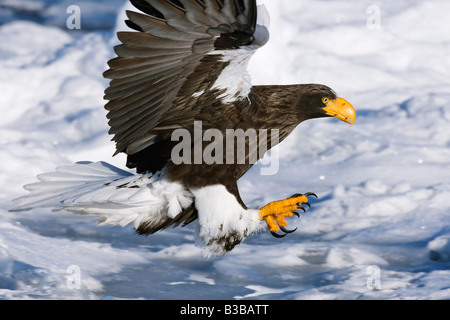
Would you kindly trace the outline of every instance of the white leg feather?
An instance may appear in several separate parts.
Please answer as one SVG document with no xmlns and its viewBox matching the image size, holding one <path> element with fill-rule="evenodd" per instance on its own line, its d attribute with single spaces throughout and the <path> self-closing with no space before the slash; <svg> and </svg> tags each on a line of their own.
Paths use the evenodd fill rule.
<svg viewBox="0 0 450 320">
<path fill-rule="evenodd" d="M 223 185 L 216 185 L 191 190 L 195 197 L 195 205 L 198 211 L 199 227 L 199 235 L 209 251 L 218 255 L 223 255 L 246 238 L 251 234 L 264 230 L 260 224 L 261 219 L 257 210 L 245 209 L 241 206 L 234 195 L 229 192 Z"/>
</svg>

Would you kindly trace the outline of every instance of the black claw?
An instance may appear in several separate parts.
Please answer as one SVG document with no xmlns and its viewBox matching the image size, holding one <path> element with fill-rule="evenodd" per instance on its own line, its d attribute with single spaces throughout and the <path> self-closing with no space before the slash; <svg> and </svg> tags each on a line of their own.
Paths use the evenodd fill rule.
<svg viewBox="0 0 450 320">
<path fill-rule="evenodd" d="M 280 227 L 281 230 L 287 234 L 289 234 L 294 232 L 299 228 L 295 228 L 294 230 L 289 230 L 284 227 Z"/>
<path fill-rule="evenodd" d="M 280 235 L 275 232 L 271 232 L 272 235 L 276 238 L 284 238 L 287 234 L 286 232 L 284 235 Z"/>
<path fill-rule="evenodd" d="M 298 210 L 303 210 L 301 211 L 306 212 L 306 209 L 304 208 L 299 204 L 298 205 Z"/>
<path fill-rule="evenodd" d="M 293 214 L 299 218 L 300 218 L 300 214 L 298 213 L 299 212 L 291 211 Z"/>
<path fill-rule="evenodd" d="M 299 194 L 301 193 L 295 194 L 288 198 L 296 198 L 302 196 L 303 196 L 307 197 L 312 196 L 318 199 L 318 197 L 315 193 L 309 192 L 305 194 Z"/>
<path fill-rule="evenodd" d="M 304 195 L 307 197 L 312 196 L 318 199 L 318 196 L 314 193 L 309 192 Z"/>
<path fill-rule="evenodd" d="M 310 208 L 311 208 L 311 204 L 310 206 L 309 202 L 304 203 Z"/>
</svg>

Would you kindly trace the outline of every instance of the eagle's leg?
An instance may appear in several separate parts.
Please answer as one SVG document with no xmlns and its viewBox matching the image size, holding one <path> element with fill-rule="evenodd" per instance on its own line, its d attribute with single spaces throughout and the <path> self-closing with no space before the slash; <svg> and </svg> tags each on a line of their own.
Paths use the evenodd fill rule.
<svg viewBox="0 0 450 320">
<path fill-rule="evenodd" d="M 308 196 L 312 196 L 317 197 L 314 193 L 308 193 L 304 195 L 300 194 L 296 194 L 287 199 L 283 200 L 277 201 L 272 202 L 263 207 L 259 210 L 261 219 L 265 221 L 268 227 L 270 232 L 276 237 L 284 237 L 286 234 L 294 232 L 296 230 L 288 230 L 285 228 L 288 224 L 286 217 L 292 217 L 293 215 L 300 216 L 296 211 L 301 210 L 305 211 L 305 209 L 302 205 L 304 204 L 310 207 L 308 200 Z M 280 236 L 276 233 L 281 229 L 285 234 Z"/>
</svg>

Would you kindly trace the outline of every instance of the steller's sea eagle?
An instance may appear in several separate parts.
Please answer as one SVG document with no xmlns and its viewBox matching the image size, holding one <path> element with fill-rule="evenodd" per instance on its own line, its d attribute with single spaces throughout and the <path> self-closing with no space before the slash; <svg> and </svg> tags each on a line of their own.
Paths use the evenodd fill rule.
<svg viewBox="0 0 450 320">
<path fill-rule="evenodd" d="M 308 197 L 314 193 L 296 194 L 287 199 L 273 202 L 259 209 L 249 209 L 240 198 L 237 182 L 269 149 L 284 139 L 302 122 L 309 119 L 332 116 L 351 124 L 355 122 L 355 111 L 352 105 L 326 86 L 317 84 L 252 86 L 247 70 L 248 63 L 254 52 L 269 41 L 268 16 L 264 6 L 257 6 L 256 0 L 130 0 L 140 12 L 127 11 L 127 24 L 133 31 L 117 33 L 121 44 L 115 47 L 117 57 L 109 61 L 109 68 L 103 76 L 112 80 L 105 93 L 107 115 L 117 152 L 127 154 L 127 168 L 136 168 L 136 175 L 102 162 L 95 163 L 83 162 L 70 166 L 57 168 L 55 172 L 38 175 L 39 182 L 24 187 L 32 193 L 15 201 L 18 211 L 41 207 L 50 207 L 82 214 L 99 216 L 101 223 L 121 225 L 133 224 L 139 234 L 148 235 L 172 226 L 186 225 L 198 219 L 198 235 L 209 252 L 219 255 L 225 254 L 250 235 L 264 229 L 260 221 L 265 221 L 270 232 L 279 238 L 294 230 L 287 230 L 287 217 L 291 217 L 308 204 Z M 243 137 L 244 148 L 236 142 Z"/>
</svg>

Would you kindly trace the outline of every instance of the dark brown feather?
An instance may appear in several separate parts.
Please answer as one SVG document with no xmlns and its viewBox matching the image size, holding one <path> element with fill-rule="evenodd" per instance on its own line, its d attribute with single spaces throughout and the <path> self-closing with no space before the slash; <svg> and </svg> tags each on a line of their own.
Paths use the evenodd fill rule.
<svg viewBox="0 0 450 320">
<path fill-rule="evenodd" d="M 228 62 L 221 62 L 221 55 L 209 55 L 215 49 L 233 49 L 250 43 L 255 28 L 256 1 L 243 1 L 153 0 L 132 1 L 135 6 L 148 15 L 127 11 L 128 18 L 143 32 L 119 32 L 118 36 L 122 43 L 114 48 L 118 56 L 109 62 L 110 69 L 104 73 L 105 77 L 111 79 L 110 86 L 105 92 L 105 99 L 109 100 L 105 107 L 109 111 L 108 116 L 112 134 L 116 143 L 117 152 L 125 152 L 129 155 L 142 151 L 160 138 L 153 139 L 154 134 L 160 137 L 165 134 L 163 128 L 183 127 L 192 123 L 200 117 L 206 105 L 215 100 L 223 92 L 215 91 L 208 92 Z M 205 92 L 206 99 L 200 100 L 192 96 L 198 92 Z"/>
</svg>

